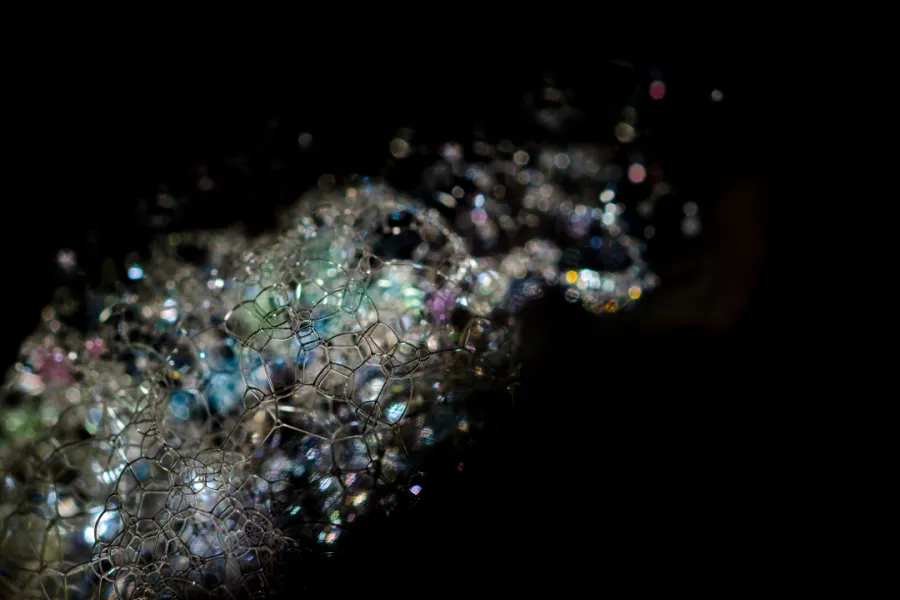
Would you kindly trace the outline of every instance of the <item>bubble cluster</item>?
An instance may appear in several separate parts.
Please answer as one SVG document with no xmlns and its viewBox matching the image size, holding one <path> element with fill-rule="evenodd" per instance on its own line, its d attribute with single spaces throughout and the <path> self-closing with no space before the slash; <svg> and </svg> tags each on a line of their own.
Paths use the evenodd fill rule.
<svg viewBox="0 0 900 600">
<path fill-rule="evenodd" d="M 628 204 L 617 200 L 623 170 L 610 159 L 609 152 L 597 147 L 577 145 L 562 147 L 547 144 L 527 150 L 504 140 L 494 145 L 479 140 L 468 153 L 457 143 L 446 144 L 440 150 L 440 158 L 425 170 L 424 182 L 434 201 L 447 209 L 457 230 L 463 232 L 473 254 L 496 264 L 497 272 L 518 288 L 513 301 L 524 302 L 547 287 L 560 286 L 569 300 L 579 302 L 591 310 L 602 312 L 628 306 L 644 291 L 654 288 L 657 282 L 644 257 L 644 241 L 628 233 L 624 218 Z"/>
<path fill-rule="evenodd" d="M 489 264 L 514 288 L 509 298 L 513 309 L 554 287 L 568 300 L 598 314 L 631 308 L 642 295 L 660 284 L 646 259 L 646 247 L 657 231 L 653 220 L 659 204 L 676 202 L 675 191 L 658 162 L 650 159 L 639 141 L 648 132 L 641 126 L 638 111 L 632 104 L 623 107 L 605 139 L 592 143 L 567 141 L 563 132 L 580 118 L 582 112 L 572 106 L 566 93 L 551 82 L 524 97 L 534 125 L 533 141 L 523 142 L 491 138 L 480 132 L 469 145 L 455 142 L 420 147 L 418 156 L 425 165 L 417 194 L 427 205 L 435 207 L 464 238 L 467 250 L 485 264 Z M 690 239 L 700 233 L 699 209 L 695 201 L 685 202 L 679 234 Z M 408 158 L 414 131 L 404 128 L 390 144 L 394 158 Z M 642 93 L 653 103 L 666 97 L 665 83 L 655 78 Z M 402 156 L 393 151 L 402 144 L 406 150 Z"/>
<path fill-rule="evenodd" d="M 0 499 L 0 584 L 6 594 L 28 598 L 233 598 L 271 589 L 277 563 L 305 547 L 337 547 L 347 528 L 374 509 L 389 510 L 399 494 L 419 494 L 423 487 L 412 478 L 428 449 L 470 431 L 467 399 L 473 390 L 500 385 L 510 376 L 513 317 L 504 308 L 507 284 L 499 274 L 484 269 L 434 210 L 402 197 L 384 185 L 363 182 L 302 198 L 283 232 L 248 240 L 232 232 L 184 234 L 160 240 L 147 260 L 128 265 L 126 281 L 88 297 L 87 307 L 101 307 L 94 327 L 80 334 L 60 321 L 66 303 L 47 309 L 42 327 L 26 344 L 4 391 L 5 417 L 0 452 L 3 483 Z"/>
<path fill-rule="evenodd" d="M 64 288 L 43 312 L 41 326 L 24 344 L 0 396 L 0 596 L 21 598 L 190 599 L 259 597 L 277 589 L 284 565 L 306 551 L 332 552 L 374 511 L 390 512 L 405 498 L 418 498 L 429 485 L 419 475 L 436 446 L 461 447 L 479 428 L 480 391 L 504 389 L 517 375 L 520 308 L 551 290 L 597 314 L 627 309 L 659 284 L 644 255 L 657 205 L 671 198 L 673 189 L 658 165 L 635 149 L 643 134 L 634 107 L 625 107 L 603 143 L 562 142 L 558 134 L 581 113 L 550 83 L 525 98 L 536 125 L 548 134 L 523 143 L 479 137 L 470 146 L 450 141 L 428 149 L 413 143 L 413 130 L 400 129 L 387 148 L 394 160 L 422 164 L 418 188 L 399 191 L 384 182 L 356 178 L 341 182 L 329 174 L 281 215 L 279 231 L 251 238 L 234 229 L 175 233 L 157 239 L 147 256 L 128 256 L 120 274 L 80 293 Z M 699 206 L 690 200 L 683 205 L 682 234 L 691 238 L 700 231 Z M 169 195 L 159 194 L 153 215 L 167 223 L 176 207 Z M 61 250 L 56 261 L 69 276 L 79 270 L 75 253 Z M 655 103 L 667 97 L 666 83 L 655 78 L 644 90 Z M 313 136 L 301 132 L 296 143 L 308 149 Z M 217 185 L 205 175 L 201 190 Z"/>
</svg>

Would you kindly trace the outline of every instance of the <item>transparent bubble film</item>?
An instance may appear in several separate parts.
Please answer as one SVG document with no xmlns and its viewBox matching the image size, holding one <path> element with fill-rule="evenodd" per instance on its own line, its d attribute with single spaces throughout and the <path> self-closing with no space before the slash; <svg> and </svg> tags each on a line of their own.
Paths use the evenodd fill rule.
<svg viewBox="0 0 900 600">
<path fill-rule="evenodd" d="M 25 342 L 4 386 L 0 440 L 0 598 L 122 599 L 245 598 L 275 592 L 281 565 L 302 551 L 333 552 L 351 530 L 375 512 L 389 513 L 400 499 L 421 495 L 426 458 L 438 445 L 462 446 L 478 427 L 479 391 L 506 389 L 516 377 L 521 307 L 552 289 L 597 314 L 628 309 L 658 283 L 643 254 L 655 202 L 670 193 L 670 185 L 625 149 L 637 135 L 634 114 L 626 111 L 610 145 L 492 142 L 415 147 L 409 131 L 389 143 L 394 159 L 422 159 L 421 186 L 403 193 L 384 182 L 360 178 L 337 184 L 326 178 L 281 215 L 280 230 L 252 238 L 233 230 L 176 233 L 160 238 L 145 258 L 127 263 L 121 280 L 107 281 L 86 291 L 62 290 L 44 312 L 40 328 Z M 569 114 L 560 93 L 547 86 L 533 98 L 536 122 L 553 132 Z M 85 328 L 65 324 L 73 313 L 88 315 Z M 60 266 L 74 270 L 77 257 L 61 251 Z"/>
</svg>

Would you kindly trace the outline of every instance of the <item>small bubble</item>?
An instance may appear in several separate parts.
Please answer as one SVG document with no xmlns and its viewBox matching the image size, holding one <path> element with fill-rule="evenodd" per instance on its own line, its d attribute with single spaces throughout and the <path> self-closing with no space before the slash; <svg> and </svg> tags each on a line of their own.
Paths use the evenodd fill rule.
<svg viewBox="0 0 900 600">
<path fill-rule="evenodd" d="M 130 280 L 134 281 L 142 279 L 144 276 L 144 270 L 138 265 L 136 264 L 129 267 L 127 271 L 127 275 Z"/>
<path fill-rule="evenodd" d="M 395 138 L 390 143 L 390 152 L 395 158 L 402 159 L 408 156 L 410 152 L 410 147 L 406 140 Z"/>
<path fill-rule="evenodd" d="M 656 100 L 660 100 L 664 98 L 666 93 L 666 87 L 663 81 L 656 81 L 652 82 L 649 89 L 649 93 L 652 99 Z"/>
<path fill-rule="evenodd" d="M 62 249 L 57 253 L 56 262 L 64 271 L 71 271 L 76 266 L 77 262 L 76 254 L 71 249 Z"/>
<path fill-rule="evenodd" d="M 645 180 L 646 176 L 646 168 L 642 164 L 638 163 L 633 163 L 628 169 L 628 178 L 632 183 L 639 184 Z"/>
<path fill-rule="evenodd" d="M 635 137 L 635 129 L 628 123 L 622 122 L 615 126 L 615 135 L 618 140 L 623 143 L 629 143 L 633 141 Z"/>
</svg>

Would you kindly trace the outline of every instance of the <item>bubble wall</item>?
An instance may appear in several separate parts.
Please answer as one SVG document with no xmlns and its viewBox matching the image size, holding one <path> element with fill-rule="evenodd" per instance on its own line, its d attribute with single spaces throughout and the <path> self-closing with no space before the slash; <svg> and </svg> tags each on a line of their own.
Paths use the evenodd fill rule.
<svg viewBox="0 0 900 600">
<path fill-rule="evenodd" d="M 41 325 L 25 342 L 3 388 L 0 455 L 0 596 L 17 598 L 114 599 L 248 598 L 278 592 L 280 567 L 304 552 L 333 552 L 349 533 L 374 512 L 390 514 L 402 499 L 423 494 L 428 455 L 438 447 L 462 447 L 479 426 L 480 391 L 506 391 L 517 378 L 521 307 L 550 292 L 595 314 L 627 310 L 660 283 L 644 257 L 656 203 L 673 191 L 660 172 L 627 149 L 640 138 L 635 109 L 626 108 L 614 130 L 615 142 L 596 144 L 478 139 L 471 147 L 450 141 L 434 147 L 416 145 L 411 131 L 400 131 L 387 148 L 396 163 L 418 161 L 420 176 L 414 189 L 398 190 L 385 180 L 361 177 L 340 181 L 326 177 L 280 216 L 279 230 L 253 237 L 232 229 L 172 233 L 158 238 L 146 258 L 125 263 L 122 277 L 107 279 L 83 292 L 64 291 L 43 311 Z M 573 110 L 550 84 L 529 97 L 537 125 L 552 134 Z M 697 205 L 685 208 L 684 236 L 698 233 Z M 78 257 L 61 250 L 59 267 L 75 270 Z M 665 86 L 655 81 L 647 92 L 653 100 L 665 96 Z M 85 328 L 66 325 L 75 312 L 87 316 Z"/>
</svg>

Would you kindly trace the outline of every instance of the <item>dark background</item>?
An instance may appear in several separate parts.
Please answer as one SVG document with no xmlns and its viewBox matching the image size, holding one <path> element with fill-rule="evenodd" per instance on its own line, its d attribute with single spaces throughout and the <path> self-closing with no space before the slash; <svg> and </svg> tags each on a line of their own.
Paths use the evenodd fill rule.
<svg viewBox="0 0 900 600">
<path fill-rule="evenodd" d="M 500 403 L 466 468 L 435 487 L 443 490 L 356 535 L 353 555 L 313 563 L 296 577 L 299 585 L 323 590 L 343 588 L 348 571 L 363 586 L 407 584 L 409 592 L 457 591 L 492 586 L 526 590 L 548 583 L 576 592 L 586 582 L 602 586 L 612 581 L 640 590 L 676 584 L 731 587 L 779 567 L 759 551 L 777 504 L 778 477 L 768 471 L 774 455 L 771 421 L 777 421 L 773 392 L 785 353 L 776 298 L 785 281 L 776 259 L 779 242 L 769 140 L 776 89 L 762 66 L 721 59 L 701 61 L 631 61 L 631 66 L 600 60 L 594 67 L 550 65 L 461 71 L 409 69 L 362 75 L 347 68 L 273 76 L 246 66 L 227 70 L 150 68 L 126 78 L 105 69 L 61 68 L 36 85 L 20 87 L 8 116 L 13 185 L 8 186 L 2 225 L 6 278 L 2 366 L 12 364 L 20 340 L 32 330 L 59 277 L 53 261 L 59 247 L 73 248 L 87 273 L 98 273 L 101 259 L 138 248 L 156 232 L 243 222 L 251 231 L 271 227 L 277 207 L 291 203 L 324 172 L 379 174 L 388 156 L 387 145 L 398 127 L 413 127 L 417 142 L 468 139 L 476 123 L 493 137 L 533 135 L 520 101 L 524 91 L 540 89 L 543 74 L 552 73 L 560 87 L 573 87 L 587 118 L 566 136 L 590 141 L 655 73 L 667 84 L 667 98 L 650 112 L 661 162 L 681 195 L 698 200 L 704 211 L 705 234 L 693 244 L 671 241 L 652 250 L 664 286 L 631 314 L 597 318 L 552 296 L 528 311 L 527 366 L 513 406 Z M 176 211 L 157 211 L 151 206 L 162 185 L 179 203 Z M 213 191 L 198 193 L 196 181 L 205 174 L 217 183 Z M 300 132 L 312 133 L 311 149 L 303 152 L 296 140 Z M 726 94 L 719 106 L 708 101 L 713 87 Z"/>
</svg>

